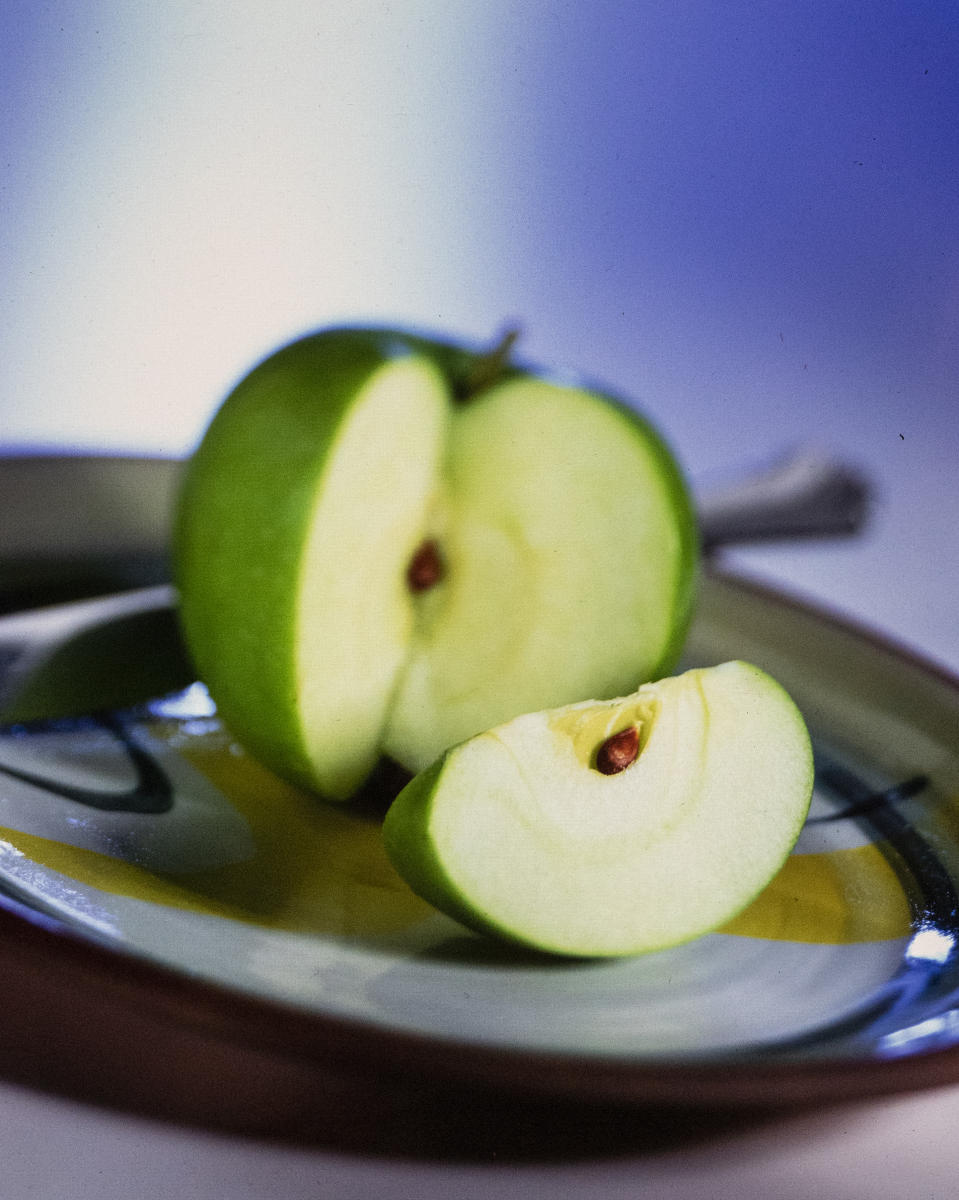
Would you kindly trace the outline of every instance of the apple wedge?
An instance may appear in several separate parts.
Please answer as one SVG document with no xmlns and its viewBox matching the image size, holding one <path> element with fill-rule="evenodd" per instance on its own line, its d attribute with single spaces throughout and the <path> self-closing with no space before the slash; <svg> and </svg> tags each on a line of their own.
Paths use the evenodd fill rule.
<svg viewBox="0 0 959 1200">
<path fill-rule="evenodd" d="M 450 746 L 519 713 L 567 703 L 585 695 L 615 696 L 672 667 L 688 626 L 697 553 L 692 507 L 679 469 L 655 430 L 631 408 L 593 390 L 549 380 L 508 365 L 503 347 L 485 355 L 394 331 L 337 329 L 305 337 L 270 356 L 243 379 L 220 408 L 187 467 L 175 523 L 174 560 L 183 629 L 197 669 L 235 735 L 272 769 L 335 800 L 351 797 L 383 754 L 415 773 Z"/>
<path fill-rule="evenodd" d="M 626 956 L 673 946 L 717 928 L 746 906 L 777 873 L 799 835 L 812 796 L 813 770 L 810 741 L 802 716 L 783 688 L 758 668 L 736 661 L 644 685 L 632 695 L 605 702 L 592 701 L 521 716 L 453 748 L 403 789 L 387 813 L 383 831 L 387 855 L 415 893 L 474 930 L 549 952 L 577 956 Z"/>
</svg>

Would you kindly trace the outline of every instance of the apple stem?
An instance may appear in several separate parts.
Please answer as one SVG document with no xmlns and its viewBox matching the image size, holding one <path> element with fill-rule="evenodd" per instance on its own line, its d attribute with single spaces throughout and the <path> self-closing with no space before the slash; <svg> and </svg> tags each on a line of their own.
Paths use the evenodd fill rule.
<svg viewBox="0 0 959 1200">
<path fill-rule="evenodd" d="M 508 368 L 513 348 L 521 333 L 519 326 L 509 326 L 497 339 L 490 349 L 476 357 L 457 391 L 457 399 L 464 403 L 495 384 Z"/>
</svg>

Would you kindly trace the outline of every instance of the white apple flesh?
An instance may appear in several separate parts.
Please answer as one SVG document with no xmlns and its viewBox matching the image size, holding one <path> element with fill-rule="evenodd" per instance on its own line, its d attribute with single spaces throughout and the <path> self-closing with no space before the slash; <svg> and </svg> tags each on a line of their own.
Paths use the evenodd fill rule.
<svg viewBox="0 0 959 1200">
<path fill-rule="evenodd" d="M 385 752 L 413 770 L 423 769 L 446 748 L 511 716 L 589 695 L 618 695 L 650 676 L 671 636 L 676 610 L 664 597 L 680 561 L 678 534 L 669 491 L 660 481 L 657 454 L 621 411 L 580 390 L 528 378 L 504 382 L 465 406 L 449 426 L 443 481 L 425 518 L 425 533 L 441 547 L 446 570 L 435 586 L 409 598 L 414 617 L 409 648 L 391 703 L 383 741 Z"/>
<path fill-rule="evenodd" d="M 453 748 L 403 789 L 387 813 L 383 834 L 389 858 L 414 891 L 468 927 L 540 950 L 574 956 L 624 956 L 677 945 L 717 928 L 746 906 L 777 873 L 799 835 L 811 799 L 813 772 L 809 735 L 796 705 L 773 679 L 748 663 L 732 662 L 644 685 L 632 695 L 606 702 L 593 701 L 521 716 Z"/>
</svg>

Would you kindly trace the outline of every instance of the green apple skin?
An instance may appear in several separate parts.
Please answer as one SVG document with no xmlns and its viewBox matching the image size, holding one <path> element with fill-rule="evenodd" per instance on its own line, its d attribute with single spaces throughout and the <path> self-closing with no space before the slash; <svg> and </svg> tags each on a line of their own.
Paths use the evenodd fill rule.
<svg viewBox="0 0 959 1200">
<path fill-rule="evenodd" d="M 196 667 L 235 736 L 272 770 L 333 800 L 350 799 L 384 753 L 411 771 L 421 770 L 448 746 L 522 711 L 567 703 L 583 695 L 616 695 L 672 668 L 683 643 L 691 614 L 699 547 L 690 497 L 673 455 L 647 420 L 623 401 L 506 364 L 476 392 L 487 356 L 414 333 L 384 329 L 337 328 L 302 337 L 261 361 L 226 398 L 187 465 L 174 521 L 174 577 L 179 589 L 181 624 Z M 434 534 L 448 553 L 451 577 L 421 596 L 410 596 L 404 573 L 417 547 Z M 564 463 L 579 447 L 562 442 L 564 433 L 616 461 L 591 463 L 584 483 Z M 545 613 L 525 603 L 526 585 L 541 592 Z M 526 523 L 535 526 L 535 552 L 521 543 Z M 540 455 L 537 449 L 552 428 L 555 447 Z M 622 569 L 612 569 L 621 542 Z M 648 509 L 649 541 L 641 540 Z M 521 577 L 535 556 L 531 579 Z"/>
<path fill-rule="evenodd" d="M 813 787 L 813 761 L 809 736 L 801 714 L 782 687 L 757 667 L 736 661 L 643 685 L 635 694 L 611 701 L 581 703 L 542 713 L 524 715 L 450 750 L 402 790 L 387 813 L 383 833 L 387 855 L 414 892 L 462 924 L 484 934 L 549 953 L 582 957 L 628 956 L 671 947 L 716 929 L 741 911 L 776 874 L 795 843 L 807 815 Z M 639 756 L 618 774 L 603 775 L 596 768 L 596 751 L 608 736 L 631 724 L 639 730 Z"/>
</svg>

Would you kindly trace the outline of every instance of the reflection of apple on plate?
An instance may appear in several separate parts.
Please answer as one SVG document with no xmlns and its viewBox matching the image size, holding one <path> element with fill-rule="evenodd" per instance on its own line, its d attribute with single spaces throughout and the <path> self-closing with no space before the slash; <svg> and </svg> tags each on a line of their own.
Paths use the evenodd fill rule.
<svg viewBox="0 0 959 1200">
<path fill-rule="evenodd" d="M 218 411 L 187 470 L 176 523 L 175 556 L 183 627 L 196 665 L 228 726 L 266 765 L 334 800 L 352 796 L 384 753 L 412 772 L 424 769 L 447 748 L 515 716 L 594 697 L 617 697 L 672 668 L 689 621 L 697 550 L 689 495 L 672 456 L 650 424 L 627 406 L 592 390 L 539 376 L 510 366 L 506 345 L 485 355 L 391 331 L 340 329 L 305 337 L 271 355 L 242 380 Z"/>
<path fill-rule="evenodd" d="M 810 741 L 802 717 L 783 689 L 760 669 L 739 661 L 644 685 L 634 694 L 607 702 L 587 702 L 517 717 L 452 749 L 405 787 L 387 813 L 383 832 L 388 855 L 414 891 L 451 916 L 476 930 L 554 953 L 588 956 L 628 955 L 673 946 L 719 927 L 746 906 L 777 873 L 799 835 L 812 795 L 813 768 Z"/>
</svg>

